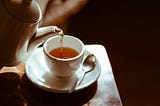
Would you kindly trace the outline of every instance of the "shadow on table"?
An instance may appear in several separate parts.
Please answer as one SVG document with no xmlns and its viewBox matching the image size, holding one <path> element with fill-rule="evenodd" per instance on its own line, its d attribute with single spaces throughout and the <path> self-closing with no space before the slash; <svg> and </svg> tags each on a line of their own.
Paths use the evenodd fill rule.
<svg viewBox="0 0 160 106">
<path fill-rule="evenodd" d="M 21 92 L 23 93 L 23 97 L 24 97 L 27 103 L 27 106 L 58 106 L 81 106 L 89 101 L 94 95 L 97 89 L 97 82 L 94 83 L 88 87 L 80 91 L 69 94 L 65 93 L 64 94 L 58 93 L 53 93 L 42 90 L 32 85 L 32 84 L 25 75 L 24 75 L 22 79 L 21 88 Z"/>
<path fill-rule="evenodd" d="M 23 75 L 22 80 L 17 74 L 13 73 L 3 73 L 5 74 L 0 74 L 0 106 L 40 106 L 81 106 L 86 103 L 95 95 L 97 88 L 97 82 L 94 83 L 88 87 L 84 89 L 77 92 L 71 93 L 70 94 L 64 93 L 53 93 L 42 90 L 32 85 L 32 84 L 26 76 L 27 75 Z"/>
<path fill-rule="evenodd" d="M 24 100 L 22 95 L 21 94 L 21 90 L 19 89 L 19 85 L 21 81 L 20 76 L 18 74 L 10 72 L 6 73 L 1 73 L 0 76 L 0 106 L 24 106 Z"/>
</svg>

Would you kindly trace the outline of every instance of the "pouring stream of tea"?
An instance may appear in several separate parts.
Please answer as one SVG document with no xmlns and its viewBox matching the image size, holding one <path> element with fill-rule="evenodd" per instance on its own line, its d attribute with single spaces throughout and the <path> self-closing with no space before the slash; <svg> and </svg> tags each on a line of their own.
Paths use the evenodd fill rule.
<svg viewBox="0 0 160 106">
<path fill-rule="evenodd" d="M 61 35 L 60 43 L 61 53 L 63 53 L 63 44 L 64 34 L 62 30 L 61 31 L 60 37 Z"/>
<path fill-rule="evenodd" d="M 96 65 L 96 57 L 92 54 L 91 54 L 87 56 L 83 63 L 82 69 L 83 71 L 83 75 L 78 82 L 78 78 L 76 78 L 76 80 L 74 84 L 69 91 L 69 93 L 72 93 L 75 89 L 76 87 L 80 85 L 86 74 L 94 69 Z"/>
<path fill-rule="evenodd" d="M 63 30 L 62 30 L 58 28 L 57 30 L 56 28 L 56 32 L 58 32 L 61 37 L 60 42 L 61 53 L 63 53 L 63 43 L 64 35 Z"/>
</svg>

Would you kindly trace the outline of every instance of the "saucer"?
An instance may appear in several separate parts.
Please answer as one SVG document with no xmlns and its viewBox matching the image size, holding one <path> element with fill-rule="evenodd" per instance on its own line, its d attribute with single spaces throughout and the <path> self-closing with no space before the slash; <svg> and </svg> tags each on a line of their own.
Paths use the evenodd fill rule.
<svg viewBox="0 0 160 106">
<path fill-rule="evenodd" d="M 82 67 L 79 69 L 77 71 L 75 75 L 76 76 L 61 78 L 62 77 L 57 77 L 50 72 L 46 64 L 44 57 L 43 49 L 42 47 L 37 49 L 36 49 L 28 59 L 27 59 L 25 67 L 26 69 L 26 74 L 30 81 L 36 86 L 44 90 L 57 93 L 68 93 L 71 88 L 75 82 L 77 78 L 79 81 L 83 73 L 82 71 Z M 81 84 L 75 88 L 75 92 L 85 88 L 94 83 L 98 78 L 101 72 L 100 65 L 97 59 L 97 63 L 95 69 L 90 72 L 86 74 Z M 90 54 L 90 52 L 86 50 L 84 54 L 84 58 Z"/>
</svg>

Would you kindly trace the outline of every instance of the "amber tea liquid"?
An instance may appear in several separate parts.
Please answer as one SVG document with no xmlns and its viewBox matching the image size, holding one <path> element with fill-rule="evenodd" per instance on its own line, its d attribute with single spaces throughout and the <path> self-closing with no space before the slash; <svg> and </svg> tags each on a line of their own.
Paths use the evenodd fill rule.
<svg viewBox="0 0 160 106">
<path fill-rule="evenodd" d="M 60 47 L 52 50 L 49 52 L 51 55 L 55 57 L 64 59 L 76 57 L 79 53 L 75 50 L 71 48 L 67 47 L 63 47 L 63 43 L 64 33 L 62 33 L 60 41 Z"/>
<path fill-rule="evenodd" d="M 54 49 L 49 52 L 50 54 L 51 55 L 58 58 L 65 59 L 76 57 L 79 53 L 75 50 L 71 48 L 67 47 L 58 47 L 60 48 L 56 48 Z"/>
</svg>

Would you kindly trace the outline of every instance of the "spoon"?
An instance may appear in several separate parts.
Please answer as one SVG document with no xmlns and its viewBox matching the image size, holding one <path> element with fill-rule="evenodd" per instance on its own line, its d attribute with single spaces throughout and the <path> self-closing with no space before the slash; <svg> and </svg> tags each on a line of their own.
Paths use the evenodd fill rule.
<svg viewBox="0 0 160 106">
<path fill-rule="evenodd" d="M 94 69 L 96 65 L 96 58 L 93 54 L 89 54 L 86 58 L 83 63 L 82 70 L 83 70 L 83 74 L 79 81 L 78 82 L 78 78 L 76 78 L 76 80 L 74 84 L 69 91 L 69 93 L 71 93 L 75 90 L 76 86 L 79 86 L 83 80 L 86 74 Z"/>
</svg>

